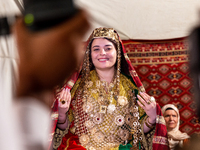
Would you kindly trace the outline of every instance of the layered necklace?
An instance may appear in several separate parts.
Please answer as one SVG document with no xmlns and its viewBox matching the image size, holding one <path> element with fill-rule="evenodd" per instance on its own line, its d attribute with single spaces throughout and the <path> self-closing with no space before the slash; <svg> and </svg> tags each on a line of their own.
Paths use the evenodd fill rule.
<svg viewBox="0 0 200 150">
<path fill-rule="evenodd" d="M 116 83 L 116 79 L 115 77 L 116 75 L 114 74 L 113 78 L 111 82 L 111 83 L 106 82 L 108 81 L 101 81 L 97 73 L 96 71 L 96 77 L 97 75 L 98 79 L 96 82 L 96 87 L 98 94 L 99 92 L 98 98 L 97 100 L 100 106 L 100 111 L 98 112 L 102 113 L 106 113 L 107 109 L 107 108 L 111 108 L 107 106 L 110 106 L 114 104 L 115 103 L 116 105 L 117 96 L 113 96 L 113 95 L 117 95 L 115 91 L 117 89 L 115 88 L 114 88 Z"/>
<path fill-rule="evenodd" d="M 121 84 L 120 82 L 121 91 L 119 95 L 117 92 L 115 74 L 112 81 L 109 85 L 106 81 L 100 81 L 96 71 L 91 71 L 90 80 L 86 82 L 85 86 L 87 90 L 83 91 L 80 87 L 76 94 L 76 98 L 74 102 L 72 102 L 74 108 L 75 126 L 75 134 L 79 135 L 79 140 L 82 146 L 83 146 L 87 149 L 93 149 L 97 150 L 108 149 L 119 146 L 120 144 L 124 144 L 133 138 L 133 145 L 136 149 L 140 140 L 139 137 L 141 137 L 141 126 L 139 122 L 139 116 L 138 107 L 135 103 L 135 94 L 131 91 L 134 87 L 126 77 L 122 75 L 120 75 Z M 123 86 L 122 88 L 122 83 L 125 83 Z"/>
</svg>

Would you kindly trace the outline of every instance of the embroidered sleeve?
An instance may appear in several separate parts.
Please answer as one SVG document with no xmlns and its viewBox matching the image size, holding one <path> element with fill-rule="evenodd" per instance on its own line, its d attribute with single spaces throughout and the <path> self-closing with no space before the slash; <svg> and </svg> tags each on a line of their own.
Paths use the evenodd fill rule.
<svg viewBox="0 0 200 150">
<path fill-rule="evenodd" d="M 143 138 L 142 143 L 142 144 L 145 150 L 152 150 L 153 149 L 152 145 L 153 147 L 153 138 L 155 131 L 155 127 L 147 133 L 144 133 L 144 129 L 143 131 L 144 126 L 144 122 L 145 120 L 148 116 L 146 115 L 141 121 L 142 136 L 142 140 Z"/>
<path fill-rule="evenodd" d="M 69 129 L 70 123 L 68 120 L 69 124 L 68 122 L 68 127 L 64 130 L 58 129 L 60 128 L 56 128 L 53 139 L 53 148 L 56 149 L 59 147 L 62 141 L 62 139 L 65 135 L 66 134 L 67 134 Z"/>
</svg>

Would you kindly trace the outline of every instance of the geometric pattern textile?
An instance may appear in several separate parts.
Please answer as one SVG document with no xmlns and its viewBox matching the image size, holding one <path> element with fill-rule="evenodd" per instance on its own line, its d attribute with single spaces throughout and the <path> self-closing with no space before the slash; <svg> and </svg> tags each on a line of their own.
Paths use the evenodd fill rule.
<svg viewBox="0 0 200 150">
<path fill-rule="evenodd" d="M 196 106 L 193 100 L 193 96 L 192 81 L 190 77 L 189 71 L 188 58 L 188 47 L 187 38 L 179 38 L 181 39 L 163 40 L 156 41 L 134 40 L 123 40 L 123 43 L 130 60 L 142 82 L 148 94 L 155 97 L 157 102 L 161 107 L 167 104 L 172 104 L 176 105 L 179 110 L 180 114 L 180 130 L 187 133 L 191 135 L 195 133 L 200 135 L 200 126 L 198 118 L 195 111 Z"/>
</svg>

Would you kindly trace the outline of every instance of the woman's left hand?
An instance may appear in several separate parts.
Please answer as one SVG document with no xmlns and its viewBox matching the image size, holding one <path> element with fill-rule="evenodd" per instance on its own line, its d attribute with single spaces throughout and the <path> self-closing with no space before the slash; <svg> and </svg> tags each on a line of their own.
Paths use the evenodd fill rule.
<svg viewBox="0 0 200 150">
<path fill-rule="evenodd" d="M 152 102 L 151 98 L 152 97 L 147 94 L 148 93 L 141 92 L 137 95 L 137 96 L 139 100 L 137 102 L 141 108 L 143 108 L 146 113 L 149 117 L 149 122 L 153 124 L 156 122 L 156 114 L 157 116 L 156 111 L 156 103 L 154 99 Z"/>
</svg>

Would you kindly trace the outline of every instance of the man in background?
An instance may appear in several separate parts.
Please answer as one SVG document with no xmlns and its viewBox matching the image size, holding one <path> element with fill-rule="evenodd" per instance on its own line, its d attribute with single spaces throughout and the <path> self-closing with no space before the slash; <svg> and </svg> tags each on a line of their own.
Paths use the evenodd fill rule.
<svg viewBox="0 0 200 150">
<path fill-rule="evenodd" d="M 80 50 L 82 39 L 89 27 L 86 14 L 83 10 L 77 10 L 78 11 L 68 18 L 63 18 L 57 22 L 52 24 L 46 28 L 43 24 L 31 24 L 27 24 L 26 19 L 26 13 L 22 17 L 18 17 L 14 25 L 13 29 L 19 56 L 18 73 L 18 77 L 16 92 L 16 100 L 12 109 L 15 109 L 15 117 L 12 116 L 13 121 L 18 127 L 19 132 L 17 136 L 13 134 L 13 136 L 7 148 L 12 148 L 12 142 L 17 137 L 20 141 L 19 147 L 15 147 L 15 149 L 42 150 L 47 149 L 48 145 L 48 137 L 49 137 L 51 121 L 50 116 L 50 108 L 52 96 L 52 91 L 55 86 L 62 83 L 66 79 L 74 72 L 83 58 L 83 54 Z M 35 17 L 38 17 L 38 14 L 31 14 Z M 11 131 L 4 126 L 4 130 Z M 38 7 L 38 10 L 45 10 L 42 8 Z M 44 1 L 50 4 L 50 1 Z M 4 116 L 8 116 L 5 113 Z"/>
</svg>

